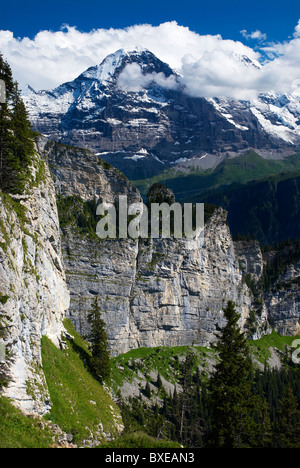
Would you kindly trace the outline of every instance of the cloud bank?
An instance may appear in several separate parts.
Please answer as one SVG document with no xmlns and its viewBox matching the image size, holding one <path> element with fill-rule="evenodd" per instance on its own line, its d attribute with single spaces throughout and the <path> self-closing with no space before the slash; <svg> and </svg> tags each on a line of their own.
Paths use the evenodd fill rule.
<svg viewBox="0 0 300 468">
<path fill-rule="evenodd" d="M 192 95 L 209 97 L 224 96 L 241 99 L 254 99 L 258 91 L 294 92 L 300 79 L 300 19 L 291 37 L 287 42 L 272 44 L 265 44 L 266 36 L 258 30 L 252 33 L 242 30 L 241 35 L 259 45 L 260 49 L 248 46 L 239 41 L 225 40 L 219 35 L 200 35 L 174 22 L 167 22 L 157 26 L 147 25 L 137 25 L 123 29 L 99 29 L 88 32 L 80 32 L 75 27 L 65 26 L 59 31 L 41 31 L 32 39 L 26 38 L 15 38 L 11 31 L 0 31 L 0 51 L 9 62 L 12 67 L 14 75 L 24 92 L 28 83 L 35 89 L 51 89 L 64 82 L 72 80 L 89 67 L 100 63 L 108 55 L 122 48 L 133 49 L 138 45 L 151 51 L 159 58 L 180 73 L 182 82 L 186 87 L 187 92 Z M 147 84 L 148 77 L 143 77 L 136 67 L 127 68 L 121 85 L 127 89 L 133 88 L 140 89 Z M 156 81 L 167 87 L 175 87 L 175 82 L 162 76 L 155 76 Z"/>
</svg>

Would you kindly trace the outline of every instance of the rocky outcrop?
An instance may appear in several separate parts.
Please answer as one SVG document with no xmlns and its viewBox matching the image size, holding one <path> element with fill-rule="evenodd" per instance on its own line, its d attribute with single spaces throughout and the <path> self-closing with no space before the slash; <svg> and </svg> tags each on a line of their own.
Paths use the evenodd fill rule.
<svg viewBox="0 0 300 468">
<path fill-rule="evenodd" d="M 263 299 L 263 291 L 260 290 L 260 282 L 262 277 L 265 264 L 259 242 L 254 240 L 242 241 L 235 241 L 234 243 L 237 259 L 245 281 L 251 290 L 252 292 L 251 316 L 248 322 L 248 336 L 254 340 L 259 339 L 263 336 L 272 332 L 269 322 L 268 309 Z"/>
<path fill-rule="evenodd" d="M 222 326 L 224 321 L 222 308 L 226 306 L 228 300 L 234 300 L 241 317 L 240 324 L 243 329 L 249 314 L 251 303 L 251 295 L 242 278 L 231 237 L 226 221 L 226 213 L 221 209 L 216 211 L 204 228 L 204 243 L 199 238 L 189 242 L 185 239 L 151 240 L 139 244 L 135 283 L 131 292 L 130 309 L 133 335 L 136 346 L 173 346 L 197 344 L 207 346 L 215 339 L 216 325 Z"/>
<path fill-rule="evenodd" d="M 141 197 L 138 191 L 119 170 L 99 158 L 93 153 L 87 150 L 72 147 L 56 143 L 42 136 L 38 138 L 37 144 L 39 152 L 48 163 L 55 186 L 56 196 L 60 195 L 66 197 L 75 195 L 79 197 L 84 201 L 90 200 L 94 198 L 97 200 L 105 199 L 105 202 L 110 202 L 114 203 L 120 194 L 127 194 L 129 202 L 141 201 Z"/>
<path fill-rule="evenodd" d="M 42 369 L 41 352 L 41 336 L 46 335 L 59 347 L 64 330 L 63 321 L 69 305 L 69 298 L 61 252 L 60 235 L 55 192 L 53 182 L 46 165 L 36 155 L 38 170 L 33 178 L 33 182 L 24 195 L 18 196 L 1 195 L 0 200 L 0 313 L 2 357 L 1 370 L 1 377 L 8 382 L 2 393 L 11 399 L 24 411 L 42 414 L 49 410 L 50 398 Z"/>
<path fill-rule="evenodd" d="M 244 274 L 255 293 L 255 297 L 253 297 L 252 309 L 256 312 L 256 328 L 253 338 L 256 339 L 273 330 L 284 336 L 289 336 L 298 335 L 300 331 L 300 263 L 296 255 L 294 261 L 290 261 L 293 256 L 293 246 L 287 246 L 277 251 L 272 251 L 262 254 L 258 241 L 235 241 L 235 250 L 237 254 L 238 260 Z M 282 264 L 281 269 L 282 273 L 266 288 L 264 284 L 261 280 L 266 265 L 273 265 L 280 256 Z"/>
<path fill-rule="evenodd" d="M 72 298 L 68 314 L 77 329 L 84 337 L 88 332 L 87 316 L 93 301 L 97 295 L 107 329 L 111 351 L 115 355 L 137 347 L 172 346 L 194 343 L 208 345 L 214 338 L 216 324 L 223 325 L 223 308 L 229 299 L 234 300 L 241 315 L 241 325 L 244 326 L 251 308 L 251 293 L 244 282 L 235 248 L 226 220 L 226 212 L 220 209 L 215 211 L 204 229 L 204 242 L 200 237 L 191 242 L 185 239 L 112 239 L 102 240 L 85 235 L 72 223 L 62 229 L 62 246 L 68 284 Z M 113 168 L 108 167 L 89 151 L 79 150 L 44 140 L 39 144 L 47 158 L 54 177 L 57 193 L 66 197 L 77 195 L 85 201 L 94 198 L 114 202 L 119 195 L 127 195 L 130 201 L 140 200 L 140 194 L 129 181 Z"/>
</svg>

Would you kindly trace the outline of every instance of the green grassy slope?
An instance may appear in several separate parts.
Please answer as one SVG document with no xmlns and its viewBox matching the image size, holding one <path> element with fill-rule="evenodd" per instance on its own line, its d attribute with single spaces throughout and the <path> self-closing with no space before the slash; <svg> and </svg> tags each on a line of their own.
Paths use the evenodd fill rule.
<svg viewBox="0 0 300 468">
<path fill-rule="evenodd" d="M 9 400 L 3 397 L 0 397 L 0 448 L 49 448 L 56 442 L 52 439 L 54 435 L 49 428 L 42 426 L 39 420 L 26 416 L 19 410 L 12 405 Z"/>
<path fill-rule="evenodd" d="M 66 325 L 70 334 L 74 337 L 74 341 L 66 341 L 66 347 L 63 351 L 56 348 L 50 340 L 45 337 L 42 338 L 42 349 L 43 367 L 53 406 L 48 418 L 66 432 L 74 435 L 74 443 L 81 444 L 83 440 L 89 439 L 92 432 L 99 441 L 105 442 L 104 432 L 117 437 L 116 421 L 121 424 L 121 419 L 119 410 L 111 397 L 99 382 L 94 379 L 85 365 L 85 361 L 89 353 L 86 343 L 75 331 L 67 320 Z M 104 431 L 98 429 L 100 422 Z"/>
<path fill-rule="evenodd" d="M 213 357 L 213 350 L 203 347 L 195 347 L 184 346 L 180 347 L 171 347 L 141 348 L 132 350 L 125 354 L 116 357 L 112 359 L 112 389 L 116 394 L 125 382 L 132 383 L 135 379 L 135 386 L 139 380 L 142 386 L 145 381 L 153 382 L 153 376 L 159 375 L 172 384 L 178 383 L 182 377 L 182 364 L 189 352 L 195 356 L 195 367 L 200 366 L 204 375 L 208 375 L 209 369 L 209 363 Z"/>
<path fill-rule="evenodd" d="M 288 356 L 291 357 L 291 353 L 295 350 L 292 346 L 293 342 L 299 339 L 299 336 L 282 336 L 277 333 L 273 331 L 270 335 L 267 335 L 256 341 L 251 341 L 249 342 L 252 355 L 261 363 L 263 364 L 268 361 L 271 357 L 271 348 L 279 351 L 282 353 L 287 353 Z"/>
<path fill-rule="evenodd" d="M 194 347 L 184 346 L 177 347 L 141 348 L 129 351 L 128 353 L 118 356 L 112 359 L 112 387 L 115 394 L 125 383 L 140 385 L 140 389 L 143 390 L 142 384 L 146 381 L 153 383 L 153 377 L 159 375 L 172 384 L 179 384 L 182 377 L 182 364 L 189 352 L 195 356 L 194 367 L 198 366 L 201 371 L 201 377 L 205 380 L 209 375 L 213 367 L 215 360 L 215 354 L 212 349 L 203 347 Z M 255 360 L 263 364 L 271 358 L 271 353 L 270 348 L 283 352 L 287 352 L 291 354 L 293 351 L 292 345 L 293 341 L 300 338 L 295 336 L 282 336 L 274 332 L 257 340 L 248 340 L 251 352 Z"/>
</svg>

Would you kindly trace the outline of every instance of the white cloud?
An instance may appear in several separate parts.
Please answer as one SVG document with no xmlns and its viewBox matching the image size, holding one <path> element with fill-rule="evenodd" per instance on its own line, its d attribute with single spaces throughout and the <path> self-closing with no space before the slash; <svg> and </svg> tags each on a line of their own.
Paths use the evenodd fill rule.
<svg viewBox="0 0 300 468">
<path fill-rule="evenodd" d="M 247 30 L 243 30 L 241 31 L 240 31 L 244 38 L 248 39 L 246 40 L 251 39 L 260 41 L 264 41 L 267 39 L 267 35 L 259 30 L 254 31 L 250 33 L 247 32 Z"/>
<path fill-rule="evenodd" d="M 181 70 L 183 61 L 186 55 L 192 56 L 195 62 L 210 53 L 218 51 L 225 57 L 233 53 L 244 54 L 257 59 L 259 55 L 248 47 L 239 42 L 224 40 L 219 36 L 202 36 L 193 32 L 189 28 L 181 26 L 174 22 L 167 22 L 156 27 L 149 25 L 138 25 L 123 29 L 98 29 L 86 33 L 78 31 L 75 27 L 66 27 L 60 31 L 41 31 L 33 39 L 25 38 L 19 39 L 14 37 L 11 31 L 0 31 L 0 49 L 11 65 L 15 76 L 23 89 L 27 83 L 36 89 L 48 89 L 73 79 L 89 67 L 98 64 L 109 54 L 121 48 L 134 49 L 138 45 L 151 51 L 174 69 Z"/>
<path fill-rule="evenodd" d="M 261 57 L 259 52 L 239 41 L 225 40 L 219 35 L 200 35 L 174 22 L 167 22 L 157 26 L 147 25 L 137 25 L 124 29 L 99 29 L 88 32 L 80 32 L 74 27 L 67 26 L 59 31 L 42 31 L 33 38 L 15 38 L 11 31 L 0 31 L 0 50 L 12 66 L 14 75 L 23 90 L 28 82 L 34 89 L 50 89 L 75 78 L 89 67 L 100 63 L 108 55 L 121 48 L 133 49 L 138 45 L 149 50 L 181 74 L 181 80 L 189 94 L 199 96 L 226 96 L 244 99 L 254 98 L 258 91 L 292 91 L 295 82 L 300 76 L 300 20 L 291 39 L 283 43 L 270 44 L 261 49 L 270 59 L 260 67 L 255 66 Z M 137 67 L 127 67 L 119 84 L 127 89 L 144 87 L 150 78 L 168 87 L 175 87 L 176 83 L 160 74 L 145 77 Z M 264 40 L 265 35 L 258 30 L 248 35 L 253 39 Z M 242 58 L 246 56 L 250 58 L 250 63 Z"/>
<path fill-rule="evenodd" d="M 294 32 L 294 37 L 299 38 L 300 36 L 300 20 L 299 20 Z"/>
<path fill-rule="evenodd" d="M 153 73 L 143 74 L 140 66 L 136 63 L 132 63 L 127 65 L 119 76 L 118 83 L 119 88 L 125 91 L 133 91 L 137 92 L 143 89 L 153 82 L 162 87 L 169 89 L 174 89 L 178 88 L 178 83 L 174 76 L 167 77 L 162 73 Z"/>
</svg>

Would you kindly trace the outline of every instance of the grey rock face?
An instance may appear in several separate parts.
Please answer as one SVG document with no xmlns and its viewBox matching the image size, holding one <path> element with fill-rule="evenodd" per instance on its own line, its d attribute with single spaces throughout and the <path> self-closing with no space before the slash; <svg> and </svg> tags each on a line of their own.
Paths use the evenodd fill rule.
<svg viewBox="0 0 300 468">
<path fill-rule="evenodd" d="M 0 302 L 0 321 L 3 334 L 2 343 L 5 348 L 5 361 L 0 364 L 2 376 L 8 376 L 9 384 L 4 389 L 3 394 L 12 399 L 24 411 L 43 414 L 49 410 L 50 398 L 42 369 L 41 352 L 41 337 L 46 334 L 58 347 L 61 342 L 61 336 L 64 331 L 63 320 L 69 305 L 69 296 L 61 253 L 60 234 L 54 186 L 49 170 L 45 167 L 45 179 L 35 187 L 27 190 L 27 194 L 16 199 L 15 204 L 6 197 L 0 198 L 0 294 L 6 299 Z M 15 208 L 19 204 L 26 208 L 25 219 L 18 216 Z"/>
<path fill-rule="evenodd" d="M 191 241 L 184 239 L 154 239 L 142 240 L 124 239 L 96 240 L 82 235 L 71 225 L 62 230 L 62 246 L 68 284 L 71 296 L 71 302 L 68 314 L 78 331 L 85 337 L 88 333 L 87 315 L 97 294 L 106 325 L 112 355 L 119 354 L 140 346 L 172 346 L 197 343 L 206 345 L 214 339 L 215 326 L 223 321 L 223 308 L 229 299 L 234 300 L 241 315 L 241 325 L 244 326 L 251 307 L 251 295 L 243 280 L 236 253 L 226 221 L 226 212 L 219 208 L 205 227 L 204 244 L 198 239 Z M 55 181 L 57 192 L 66 195 L 79 195 L 86 200 L 94 197 L 96 189 L 98 198 L 113 201 L 120 195 L 127 195 L 130 200 L 140 200 L 139 192 L 125 179 L 119 177 L 115 170 L 99 165 L 96 157 L 87 151 L 79 151 L 49 142 L 44 147 Z"/>
<path fill-rule="evenodd" d="M 242 280 L 242 276 L 235 254 L 229 231 L 224 221 L 225 213 L 220 210 L 213 217 L 205 229 L 205 245 L 200 247 L 198 241 L 188 242 L 184 240 L 165 239 L 143 241 L 123 240 L 81 241 L 68 231 L 63 236 L 64 259 L 71 296 L 69 315 L 78 331 L 84 335 L 88 333 L 87 315 L 96 294 L 98 298 L 106 325 L 112 354 L 116 355 L 138 347 L 173 346 L 198 344 L 207 345 L 213 340 L 216 324 L 223 325 L 223 308 L 229 299 L 234 300 L 241 315 L 241 326 L 244 326 L 251 307 L 251 296 L 248 289 Z"/>
<path fill-rule="evenodd" d="M 243 329 L 254 305 L 254 299 L 244 280 L 244 275 L 249 273 L 255 281 L 259 281 L 263 268 L 263 259 L 257 242 L 233 242 L 226 220 L 226 211 L 216 209 L 204 228 L 204 243 L 198 238 L 192 241 L 184 239 L 128 239 L 102 240 L 84 235 L 72 224 L 60 229 L 56 203 L 56 194 L 66 197 L 76 195 L 86 202 L 95 198 L 115 203 L 119 195 L 127 195 L 129 201 L 141 201 L 139 192 L 119 171 L 109 166 L 88 150 L 79 150 L 40 138 L 38 144 L 39 152 L 50 166 L 52 178 L 46 165 L 44 179 L 20 198 L 1 197 L 0 202 L 0 316 L 2 332 L 0 354 L 1 377 L 8 376 L 9 384 L 3 393 L 18 403 L 23 410 L 43 414 L 49 409 L 50 398 L 41 366 L 41 336 L 46 335 L 59 346 L 64 332 L 63 319 L 68 315 L 81 335 L 87 336 L 89 331 L 87 316 L 94 298 L 98 297 L 107 329 L 111 354 L 116 355 L 138 347 L 193 345 L 209 345 L 215 338 L 216 325 L 224 325 L 223 309 L 229 300 L 234 301 L 240 314 L 240 324 Z M 300 263 L 294 262 L 282 275 L 277 289 L 265 294 L 259 321 L 261 326 L 271 324 L 273 328 L 283 334 L 299 334 L 300 302 L 299 284 Z M 16 208 L 16 203 L 27 208 L 24 218 Z M 269 327 L 264 327 L 264 333 L 269 332 Z"/>
<path fill-rule="evenodd" d="M 265 334 L 275 330 L 280 334 L 289 336 L 298 335 L 300 330 L 300 292 L 299 288 L 300 278 L 300 261 L 288 264 L 285 268 L 283 272 L 270 288 L 270 291 L 264 291 L 260 290 L 259 301 L 253 300 L 253 308 L 257 313 L 257 329 L 253 337 L 255 339 L 259 338 Z M 257 241 L 239 241 L 234 243 L 239 263 L 245 275 L 249 275 L 254 284 L 259 288 L 259 282 L 262 277 L 264 265 L 268 261 L 272 261 L 274 254 L 272 252 L 262 255 L 259 245 Z"/>
<path fill-rule="evenodd" d="M 242 276 L 235 255 L 234 248 L 226 222 L 226 215 L 222 210 L 218 210 L 212 217 L 205 227 L 205 234 L 203 246 L 197 239 L 193 241 L 181 240 L 155 240 L 140 245 L 138 260 L 137 279 L 132 291 L 131 310 L 132 318 L 135 324 L 138 346 L 154 346 L 167 345 L 172 346 L 197 344 L 207 345 L 215 339 L 214 333 L 217 324 L 221 326 L 224 322 L 222 308 L 226 306 L 228 300 L 234 300 L 241 315 L 241 326 L 243 327 L 248 316 L 251 299 L 249 292 L 246 286 L 242 284 Z"/>
<path fill-rule="evenodd" d="M 268 311 L 268 315 L 271 326 L 279 333 L 283 335 L 298 335 L 300 331 L 300 262 L 296 262 L 295 264 L 291 264 L 281 276 L 274 289 L 265 295 L 265 303 Z"/>
<path fill-rule="evenodd" d="M 241 267 L 245 274 L 250 274 L 256 281 L 259 280 L 263 272 L 263 258 L 259 244 L 257 241 L 236 241 L 234 244 L 236 253 Z"/>
<path fill-rule="evenodd" d="M 38 141 L 38 148 L 44 159 L 47 160 L 53 179 L 57 196 L 58 194 L 66 197 L 75 195 L 80 197 L 84 201 L 90 200 L 94 198 L 98 200 L 103 199 L 109 203 L 114 203 L 118 198 L 119 194 L 126 194 L 128 197 L 128 202 L 141 201 L 141 196 L 137 190 L 119 170 L 109 165 L 89 151 L 58 144 L 41 136 Z"/>
</svg>

